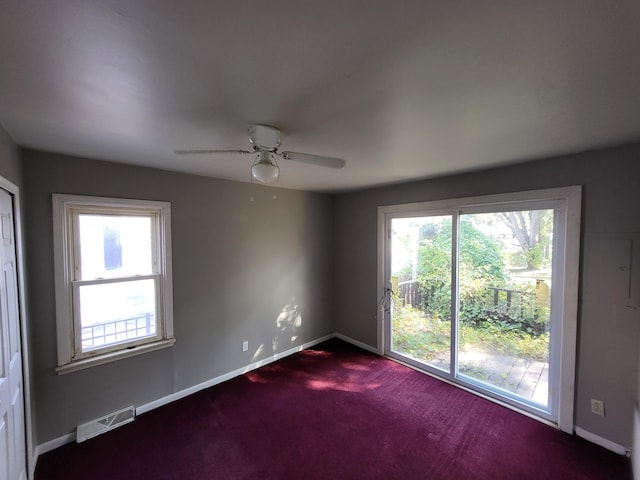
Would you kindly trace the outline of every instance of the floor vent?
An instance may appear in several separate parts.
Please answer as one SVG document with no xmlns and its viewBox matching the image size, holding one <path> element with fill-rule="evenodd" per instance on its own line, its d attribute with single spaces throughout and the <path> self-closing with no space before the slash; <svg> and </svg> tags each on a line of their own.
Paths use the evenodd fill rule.
<svg viewBox="0 0 640 480">
<path fill-rule="evenodd" d="M 77 428 L 76 441 L 79 443 L 116 428 L 131 422 L 135 419 L 135 410 L 133 406 L 108 414 L 102 417 L 80 425 Z"/>
</svg>

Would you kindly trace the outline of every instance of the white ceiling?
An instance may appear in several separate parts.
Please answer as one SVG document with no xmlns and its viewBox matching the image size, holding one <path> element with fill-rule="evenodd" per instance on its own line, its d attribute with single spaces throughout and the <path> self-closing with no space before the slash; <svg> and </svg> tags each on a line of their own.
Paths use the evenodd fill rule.
<svg viewBox="0 0 640 480">
<path fill-rule="evenodd" d="M 250 157 L 176 156 L 172 150 L 189 148 L 248 149 L 246 128 L 255 122 L 279 127 L 285 134 L 283 149 L 346 158 L 347 167 L 336 170 L 281 161 L 280 187 L 323 191 L 341 191 L 538 158 L 640 139 L 640 0 L 513 1 L 287 0 L 170 1 L 166 0 L 4 0 L 0 7 L 0 123 L 20 146 L 249 182 Z"/>
</svg>

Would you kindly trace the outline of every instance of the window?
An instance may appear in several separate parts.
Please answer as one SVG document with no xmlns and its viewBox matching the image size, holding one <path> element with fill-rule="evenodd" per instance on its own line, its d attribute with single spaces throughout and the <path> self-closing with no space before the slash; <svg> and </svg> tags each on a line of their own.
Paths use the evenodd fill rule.
<svg viewBox="0 0 640 480">
<path fill-rule="evenodd" d="M 64 373 L 173 345 L 170 225 L 170 204 L 166 202 L 131 200 L 53 194 L 57 330 L 58 338 L 58 373 Z"/>
</svg>

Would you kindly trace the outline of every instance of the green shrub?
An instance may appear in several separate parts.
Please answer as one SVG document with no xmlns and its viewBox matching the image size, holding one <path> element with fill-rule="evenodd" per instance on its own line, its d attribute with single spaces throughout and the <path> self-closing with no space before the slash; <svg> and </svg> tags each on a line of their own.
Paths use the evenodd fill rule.
<svg viewBox="0 0 640 480">
<path fill-rule="evenodd" d="M 450 350 L 450 321 L 444 321 L 425 314 L 422 310 L 407 306 L 394 308 L 393 323 L 393 349 L 415 358 L 429 361 L 438 356 Z M 548 362 L 549 332 L 537 335 L 524 332 L 510 325 L 505 325 L 498 322 L 485 322 L 478 326 L 467 324 L 460 325 L 460 344 L 463 348 L 469 346 L 491 353 L 513 356 L 530 360 Z"/>
</svg>

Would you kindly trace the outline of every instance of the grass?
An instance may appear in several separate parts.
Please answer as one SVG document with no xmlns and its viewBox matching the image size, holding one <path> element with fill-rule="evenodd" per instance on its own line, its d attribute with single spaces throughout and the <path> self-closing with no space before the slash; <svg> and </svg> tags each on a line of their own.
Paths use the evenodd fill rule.
<svg viewBox="0 0 640 480">
<path fill-rule="evenodd" d="M 431 361 L 437 357 L 449 351 L 450 341 L 450 321 L 444 321 L 427 316 L 423 311 L 409 306 L 396 309 L 393 316 L 393 348 L 419 360 Z M 519 331 L 501 329 L 493 325 L 478 327 L 462 324 L 460 330 L 460 348 L 478 350 L 487 353 L 518 357 L 527 360 L 548 362 L 548 350 L 549 338 L 548 334 L 537 336 Z"/>
<path fill-rule="evenodd" d="M 403 307 L 398 311 L 394 312 L 393 319 L 393 337 L 394 349 L 401 351 L 414 358 L 429 361 L 449 350 L 450 340 L 450 322 L 431 319 L 425 322 L 427 318 L 421 310 L 410 307 Z"/>
</svg>

